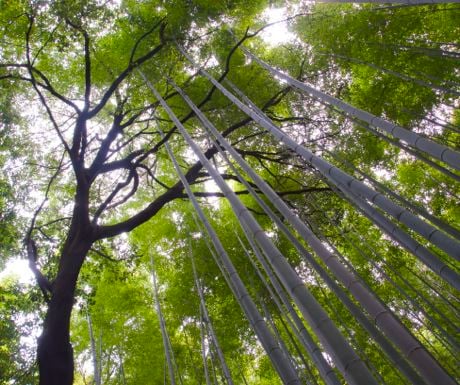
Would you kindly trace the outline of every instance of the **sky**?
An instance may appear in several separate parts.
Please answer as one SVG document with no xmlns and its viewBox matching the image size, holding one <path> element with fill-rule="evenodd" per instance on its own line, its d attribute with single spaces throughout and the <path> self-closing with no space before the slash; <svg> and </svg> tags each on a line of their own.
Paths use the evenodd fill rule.
<svg viewBox="0 0 460 385">
<path fill-rule="evenodd" d="M 295 35 L 289 32 L 286 25 L 286 22 L 280 22 L 266 28 L 261 34 L 262 39 L 267 43 L 272 46 L 289 42 L 289 41 L 293 40 Z M 273 23 L 284 20 L 288 17 L 286 8 L 268 8 L 264 13 L 264 15 L 267 19 L 268 23 Z"/>
<path fill-rule="evenodd" d="M 27 260 L 16 258 L 7 262 L 4 270 L 0 271 L 0 282 L 7 277 L 15 277 L 19 283 L 24 285 L 33 283 L 34 277 L 32 272 L 29 268 Z"/>
</svg>

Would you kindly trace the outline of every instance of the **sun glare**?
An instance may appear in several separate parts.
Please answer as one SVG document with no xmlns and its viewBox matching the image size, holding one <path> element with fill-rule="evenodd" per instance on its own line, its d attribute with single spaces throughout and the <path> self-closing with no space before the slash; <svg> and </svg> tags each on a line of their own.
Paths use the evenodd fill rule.
<svg viewBox="0 0 460 385">
<path fill-rule="evenodd" d="M 269 45 L 277 45 L 289 42 L 295 39 L 295 35 L 287 30 L 287 25 L 285 19 L 288 17 L 286 8 L 270 8 L 264 11 L 263 15 L 269 24 L 276 23 L 266 28 L 261 34 L 262 39 Z"/>
<path fill-rule="evenodd" d="M 8 261 L 4 269 L 5 270 L 0 271 L 0 281 L 8 277 L 14 278 L 18 282 L 22 285 L 33 284 L 34 282 L 34 278 L 33 274 L 28 265 L 28 261 L 21 259 L 17 258 L 12 260 Z"/>
</svg>

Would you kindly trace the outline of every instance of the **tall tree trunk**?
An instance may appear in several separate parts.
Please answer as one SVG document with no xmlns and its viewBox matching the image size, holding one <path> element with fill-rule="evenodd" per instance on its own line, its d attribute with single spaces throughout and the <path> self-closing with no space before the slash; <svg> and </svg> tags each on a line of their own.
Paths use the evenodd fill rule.
<svg viewBox="0 0 460 385">
<path fill-rule="evenodd" d="M 92 242 L 89 232 L 88 230 L 78 232 L 77 236 L 69 237 L 63 249 L 60 262 L 59 270 L 53 285 L 51 298 L 44 322 L 42 334 L 38 340 L 37 354 L 40 378 L 39 385 L 72 385 L 74 368 L 73 357 L 73 350 L 70 341 L 70 318 L 74 300 L 74 293 L 80 269 L 91 246 Z"/>
</svg>

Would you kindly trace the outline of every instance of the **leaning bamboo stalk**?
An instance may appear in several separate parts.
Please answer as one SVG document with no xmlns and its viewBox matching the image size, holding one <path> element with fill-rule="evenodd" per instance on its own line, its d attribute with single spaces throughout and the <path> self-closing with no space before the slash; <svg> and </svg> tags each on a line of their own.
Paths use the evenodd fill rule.
<svg viewBox="0 0 460 385">
<path fill-rule="evenodd" d="M 167 332 L 165 322 L 163 316 L 159 299 L 158 288 L 157 284 L 155 268 L 153 254 L 150 253 L 150 258 L 152 273 L 152 278 L 154 293 L 155 305 L 160 324 L 160 328 L 162 336 L 166 360 L 168 368 L 169 373 L 169 377 L 171 385 L 176 385 L 174 369 L 171 357 L 170 347 L 170 343 Z"/>
<path fill-rule="evenodd" d="M 282 231 L 304 259 L 314 269 L 346 307 L 355 318 L 367 331 L 382 349 L 387 356 L 400 371 L 414 384 L 423 384 L 424 382 L 418 374 L 410 367 L 402 356 L 393 347 L 362 312 L 362 310 L 352 302 L 341 288 L 330 278 L 328 274 L 306 249 L 300 243 L 292 234 L 287 227 L 261 198 L 256 194 L 254 190 L 239 174 L 237 170 L 228 163 L 240 181 L 248 190 L 267 215 L 274 221 L 278 228 Z M 252 240 L 248 238 L 249 243 L 270 277 L 270 269 L 267 268 L 263 257 L 259 256 L 258 248 L 254 246 Z M 225 154 L 221 151 L 221 155 L 225 158 Z"/>
<path fill-rule="evenodd" d="M 194 111 L 202 122 L 216 137 L 221 144 L 237 161 L 240 166 L 254 181 L 259 188 L 312 247 L 344 285 L 352 292 L 355 297 L 366 309 L 373 316 L 374 320 L 399 347 L 407 355 L 412 357 L 412 361 L 416 362 L 421 359 L 424 365 L 419 365 L 421 370 L 429 363 L 431 367 L 439 367 L 439 364 L 422 348 L 420 344 L 389 310 L 378 301 L 371 292 L 366 289 L 358 279 L 343 266 L 334 254 L 330 252 L 305 224 L 296 216 L 284 202 L 252 169 L 218 132 L 212 124 L 196 107 L 183 91 L 177 87 L 175 88 Z M 250 186 L 246 184 L 246 188 L 251 191 Z"/>
<path fill-rule="evenodd" d="M 360 59 L 349 57 L 345 55 L 338 54 L 332 53 L 325 53 L 320 55 L 328 56 L 333 58 L 337 58 L 351 62 L 367 66 L 376 70 L 415 84 L 422 87 L 427 87 L 444 93 L 453 95 L 460 96 L 460 92 L 452 89 L 448 88 L 429 82 L 424 81 L 396 71 L 386 68 L 377 65 Z"/>
<path fill-rule="evenodd" d="M 405 152 L 409 154 L 419 161 L 424 163 L 455 181 L 460 182 L 460 175 L 459 175 L 440 164 L 436 162 L 424 155 L 418 150 L 408 146 L 404 143 L 381 132 L 367 124 L 362 122 L 357 119 L 352 119 L 356 124 L 364 128 L 376 136 L 396 147 L 400 148 Z"/>
<path fill-rule="evenodd" d="M 215 362 L 215 358 L 212 346 L 210 346 L 209 351 L 211 367 L 212 376 L 214 385 L 219 385 L 219 383 L 217 377 L 217 372 Z"/>
<path fill-rule="evenodd" d="M 347 380 L 352 384 L 376 384 L 375 380 L 364 363 L 354 351 L 326 313 L 307 289 L 302 281 L 280 252 L 273 244 L 249 211 L 236 196 L 189 135 L 179 120 L 158 92 L 144 76 L 144 79 L 154 95 L 168 114 L 188 144 L 198 157 L 203 165 L 229 201 L 244 231 L 254 238 L 270 258 L 270 262 L 279 276 L 283 284 L 296 302 L 304 316 L 308 321 L 330 354 L 334 359 L 339 369 Z"/>
<path fill-rule="evenodd" d="M 387 194 L 400 202 L 415 212 L 434 224 L 445 232 L 458 239 L 460 239 L 460 231 L 431 214 L 424 208 L 411 202 L 380 182 L 369 174 L 359 169 L 347 160 L 336 154 L 321 146 L 319 148 L 346 166 L 351 168 L 369 181 L 377 189 Z"/>
<path fill-rule="evenodd" d="M 121 378 L 121 384 L 123 385 L 127 385 L 126 377 L 125 374 L 124 365 L 123 363 L 124 359 L 122 355 L 119 347 L 117 348 L 119 361 L 120 362 L 119 369 L 119 375 Z"/>
<path fill-rule="evenodd" d="M 290 85 L 301 91 L 338 108 L 348 114 L 379 128 L 414 147 L 425 152 L 439 160 L 443 161 L 455 169 L 460 170 L 460 153 L 451 149 L 448 147 L 423 137 L 398 125 L 376 116 L 368 112 L 355 107 L 341 100 L 316 89 L 291 77 L 288 75 L 272 67 L 243 47 L 240 48 L 253 60 L 274 75 L 284 80 Z"/>
<path fill-rule="evenodd" d="M 425 155 L 419 150 L 415 148 L 409 146 L 403 142 L 382 132 L 368 124 L 356 118 L 352 117 L 348 118 L 357 125 L 361 127 L 390 144 L 394 146 L 399 148 L 412 156 L 416 159 L 426 164 L 432 168 L 442 173 L 448 177 L 460 182 L 460 175 L 459 175 L 440 164 L 434 161 Z M 346 117 L 347 115 L 344 111 L 334 108 L 334 111 Z M 320 101 L 320 103 L 331 108 L 327 103 Z M 460 237 L 454 237 L 458 239 Z"/>
<path fill-rule="evenodd" d="M 290 330 L 286 324 L 281 314 L 277 314 L 279 322 L 280 322 L 291 343 L 296 351 L 305 369 L 306 376 L 311 380 L 313 380 L 316 385 L 318 385 L 315 374 L 313 372 L 310 363 L 306 361 L 305 357 L 300 347 L 298 342 L 300 339 L 298 335 L 295 331 L 295 328 Z M 292 335 L 291 330 L 293 330 L 296 335 L 297 339 Z M 289 320 L 289 317 L 285 318 Z"/>
<path fill-rule="evenodd" d="M 200 309 L 200 327 L 201 347 L 201 352 L 203 364 L 204 373 L 205 377 L 206 385 L 211 385 L 211 383 L 209 375 L 207 362 L 206 347 L 205 339 L 204 322 L 201 306 Z"/>
<path fill-rule="evenodd" d="M 406 232 L 382 214 L 375 208 L 362 199 L 346 185 L 337 182 L 337 186 L 347 199 L 357 207 L 372 221 L 403 247 L 415 256 L 452 286 L 452 287 L 460 291 L 460 282 L 459 275 L 441 260 L 434 255 L 425 247 L 415 240 Z"/>
<path fill-rule="evenodd" d="M 195 283 L 195 284 L 200 301 L 200 305 L 204 320 L 207 324 L 210 332 L 211 338 L 216 349 L 217 355 L 221 365 L 224 376 L 226 380 L 229 385 L 233 385 L 233 380 L 231 375 L 223 353 L 219 343 L 210 318 L 208 312 L 204 296 L 198 277 L 194 260 L 191 250 L 189 247 L 190 252 L 190 256 Z"/>
<path fill-rule="evenodd" d="M 210 224 L 199 205 L 172 152 L 166 142 L 165 147 L 181 180 L 200 221 L 209 237 L 216 252 L 215 254 L 205 238 L 209 250 L 219 268 L 238 302 L 245 313 L 247 318 L 278 373 L 284 384 L 288 385 L 293 385 L 300 384 L 294 369 L 277 345 L 266 324 L 259 312 L 246 288 L 212 226 Z M 196 218 L 197 226 L 199 226 L 198 220 Z"/>
<path fill-rule="evenodd" d="M 256 122 L 260 124 L 270 132 L 278 139 L 287 145 L 311 164 L 318 169 L 318 171 L 335 185 L 339 183 L 353 187 L 357 194 L 365 193 L 372 198 L 370 200 L 388 212 L 388 206 L 392 209 L 391 213 L 394 215 L 397 211 L 397 219 L 409 225 L 415 230 L 423 234 L 429 232 L 427 239 L 437 244 L 443 239 L 447 238 L 448 242 L 441 244 L 442 248 L 454 249 L 454 255 L 458 254 L 460 249 L 459 243 L 432 226 L 422 221 L 407 210 L 397 205 L 382 194 L 378 193 L 331 164 L 319 157 L 315 155 L 309 150 L 294 141 L 271 122 L 262 111 L 258 110 L 254 107 L 249 108 L 226 89 L 208 73 L 197 65 L 185 52 L 180 46 L 178 46 L 181 51 L 195 67 L 223 93 L 228 98 L 239 108 L 249 116 Z M 430 253 L 427 261 L 436 269 L 435 272 L 443 278 L 452 281 L 452 276 L 455 282 L 460 281 L 455 277 L 456 273 L 446 265 L 440 266 L 439 259 Z"/>
<path fill-rule="evenodd" d="M 457 347 L 458 345 L 456 341 L 422 305 L 417 298 L 420 298 L 431 309 L 448 324 L 451 326 L 452 330 L 456 330 L 456 327 L 451 319 L 436 306 L 418 289 L 397 269 L 383 257 L 380 252 L 370 245 L 366 239 L 354 229 L 354 231 L 360 242 L 353 241 L 344 231 L 339 228 L 339 232 L 342 238 L 353 248 L 371 264 L 374 269 L 384 276 L 387 281 L 391 283 L 394 288 L 418 311 L 422 313 L 425 318 L 433 325 L 437 327 L 446 340 L 453 346 Z M 317 223 L 315 223 L 309 219 L 308 224 L 319 237 L 328 243 L 335 253 L 340 257 L 340 254 L 335 247 L 322 233 Z M 372 256 L 377 256 L 397 278 L 403 282 L 405 286 L 411 290 L 416 296 L 411 296 L 404 287 L 399 284 L 395 279 L 389 276 L 385 270 Z M 341 259 L 346 266 L 356 274 L 357 273 L 353 266 L 343 257 Z M 319 206 L 314 203 L 312 199 L 308 201 L 315 210 L 320 210 Z M 362 242 L 373 255 L 370 255 L 359 246 Z M 332 225 L 334 224 L 330 216 L 325 213 L 326 220 Z M 438 295 L 440 293 L 434 292 Z"/>
<path fill-rule="evenodd" d="M 285 353 L 285 354 L 290 360 L 292 364 L 296 370 L 301 379 L 299 366 L 297 362 L 294 358 L 285 342 L 280 333 L 278 328 L 274 322 L 272 317 L 264 301 L 261 297 L 260 293 L 257 293 L 258 301 L 263 312 L 264 317 L 267 321 L 267 322 L 275 336 L 276 340 L 277 340 L 280 347 Z M 302 380 L 308 385 L 313 385 L 306 377 Z"/>
<path fill-rule="evenodd" d="M 87 321 L 90 340 L 91 352 L 92 359 L 93 363 L 94 379 L 94 385 L 101 385 L 101 371 L 102 369 L 100 363 L 98 362 L 98 352 L 96 347 L 96 343 L 93 330 L 93 325 L 89 310 L 87 307 L 86 311 L 86 315 Z"/>
<path fill-rule="evenodd" d="M 341 281 L 348 286 L 350 282 L 355 284 L 354 290 L 363 290 L 358 279 L 349 275 L 344 275 L 344 269 L 337 269 L 337 265 L 332 262 L 338 260 L 330 253 L 307 227 L 294 215 L 283 201 L 274 192 L 245 162 L 241 157 L 218 132 L 215 128 L 200 111 L 194 109 L 195 112 L 205 126 L 210 129 L 220 142 L 237 161 L 244 171 L 248 173 L 262 192 L 264 192 L 280 212 L 284 212 L 284 216 L 289 220 L 304 238 L 309 243 L 316 238 L 316 240 L 313 244 L 315 251 L 317 251 L 324 261 L 338 276 Z M 255 193 L 249 184 L 245 181 L 234 167 L 228 162 L 229 166 L 232 167 L 233 171 L 264 210 L 277 224 L 282 230 L 284 226 L 263 201 Z M 379 311 L 370 314 L 379 314 L 385 310 L 378 301 L 369 302 L 369 296 L 367 296 L 367 301 L 364 301 L 367 305 L 369 311 L 378 306 Z M 410 344 L 411 348 L 420 345 L 414 341 Z M 413 376 L 414 375 L 403 366 L 406 372 Z M 190 107 L 194 106 L 190 99 L 186 98 L 190 103 Z M 221 151 L 221 155 L 226 158 L 225 154 Z M 390 324 L 389 331 L 393 330 Z M 361 302 L 364 298 L 361 294 Z M 177 92 L 181 89 L 175 88 Z M 295 217 L 297 221 L 292 222 Z M 395 362 L 400 361 L 397 358 Z M 213 143 L 218 147 L 217 143 Z M 183 96 L 185 95 L 182 90 Z"/>
<path fill-rule="evenodd" d="M 283 353 L 277 345 L 266 324 L 256 307 L 239 276 L 217 235 L 207 219 L 199 205 L 167 142 L 166 141 L 165 147 L 177 173 L 196 212 L 208 234 L 226 271 L 223 271 L 224 276 L 228 275 L 229 280 L 233 283 L 230 287 L 246 315 L 252 327 L 285 385 L 292 385 L 301 384 L 294 369 Z M 139 71 L 141 75 L 155 96 L 167 111 L 171 112 L 171 119 L 174 115 L 174 121 L 180 129 L 183 126 L 172 112 L 167 104 L 141 72 Z"/>
<path fill-rule="evenodd" d="M 246 113 L 270 132 L 278 139 L 283 142 L 317 169 L 325 177 L 335 184 L 340 183 L 349 187 L 358 195 L 362 196 L 419 234 L 455 259 L 460 260 L 460 242 L 450 237 L 435 227 L 425 222 L 403 207 L 399 206 L 382 194 L 369 187 L 328 162 L 322 158 L 315 155 L 309 150 L 292 140 L 288 135 L 283 132 L 259 109 L 246 97 L 238 90 L 241 96 L 250 106 L 250 108 L 241 102 L 205 71 L 201 69 L 202 74 L 210 80 L 219 90 L 239 107 L 242 111 Z"/>
<path fill-rule="evenodd" d="M 272 270 L 268 265 L 258 248 L 250 237 L 248 240 L 255 254 L 259 254 L 257 258 L 266 272 L 269 279 L 272 284 L 273 290 L 263 276 L 262 273 L 249 252 L 237 234 L 235 234 L 243 250 L 263 283 L 281 312 L 283 313 L 282 306 L 278 299 L 280 299 L 293 321 L 287 315 L 286 318 L 307 352 L 318 369 L 321 376 L 327 385 L 339 385 L 340 382 L 333 370 L 324 358 L 321 350 L 315 342 L 305 327 L 302 321 L 286 296 L 277 279 L 273 274 Z"/>
</svg>

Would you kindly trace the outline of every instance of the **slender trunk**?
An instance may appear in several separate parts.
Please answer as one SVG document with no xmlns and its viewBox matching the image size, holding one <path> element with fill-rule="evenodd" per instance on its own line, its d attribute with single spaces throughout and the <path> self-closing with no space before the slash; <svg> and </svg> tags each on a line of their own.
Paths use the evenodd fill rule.
<svg viewBox="0 0 460 385">
<path fill-rule="evenodd" d="M 244 385 L 249 385 L 247 381 L 241 366 L 238 362 L 238 366 L 239 368 L 240 374 L 244 383 Z"/>
<path fill-rule="evenodd" d="M 346 166 L 351 168 L 372 183 L 380 192 L 385 193 L 400 202 L 404 205 L 434 224 L 439 228 L 453 237 L 460 239 L 460 231 L 431 214 L 424 208 L 409 201 L 386 186 L 367 173 L 359 169 L 346 159 L 336 154 L 321 146 L 320 145 L 321 150 L 325 152 Z"/>
<path fill-rule="evenodd" d="M 74 299 L 74 294 L 79 272 L 92 243 L 88 234 L 79 233 L 79 235 L 67 241 L 62 253 L 59 271 L 53 284 L 52 294 L 44 322 L 42 333 L 38 340 L 37 356 L 40 376 L 39 385 L 72 385 L 74 372 L 73 351 L 70 341 L 70 320 Z"/>
<path fill-rule="evenodd" d="M 169 373 L 169 377 L 171 385 L 176 385 L 174 369 L 171 356 L 170 344 L 169 337 L 167 332 L 166 327 L 161 308 L 158 291 L 154 261 L 152 253 L 150 256 L 152 272 L 152 279 L 154 292 L 155 304 L 156 309 L 161 331 L 163 341 L 165 356 L 167 363 Z"/>
<path fill-rule="evenodd" d="M 258 300 L 262 309 L 264 314 L 264 318 L 266 319 L 268 324 L 271 328 L 280 347 L 284 352 L 284 353 L 290 360 L 293 366 L 296 370 L 300 378 L 301 378 L 299 366 L 296 360 L 291 353 L 289 349 L 281 335 L 278 328 L 275 323 L 263 299 L 259 293 Z M 308 385 L 312 385 L 308 378 L 304 378 L 305 383 Z M 252 285 L 253 287 L 253 282 Z"/>
<path fill-rule="evenodd" d="M 404 230 L 382 214 L 376 209 L 364 200 L 359 197 L 356 193 L 345 184 L 335 181 L 340 190 L 348 201 L 355 205 L 361 212 L 409 252 L 414 255 L 440 277 L 442 278 L 454 288 L 460 291 L 460 276 L 427 248 L 414 239 Z"/>
<path fill-rule="evenodd" d="M 287 310 L 286 318 L 290 326 L 318 369 L 322 378 L 327 385 L 338 385 L 341 383 L 333 370 L 324 358 L 322 352 L 305 327 L 302 321 L 294 309 L 267 263 L 252 240 L 248 240 L 251 247 L 262 265 L 268 276 L 269 280 L 273 286 L 272 290 L 250 253 L 246 248 L 237 233 L 236 236 L 242 248 L 260 279 L 269 293 L 272 299 L 278 307 L 280 313 L 284 313 L 284 311 L 278 297 L 282 302 Z M 293 321 L 287 316 L 291 316 Z"/>
<path fill-rule="evenodd" d="M 211 370 L 213 377 L 213 381 L 214 385 L 219 385 L 219 383 L 217 377 L 217 372 L 216 367 L 214 363 L 215 359 L 214 355 L 211 344 L 209 347 L 210 362 L 211 364 Z"/>
<path fill-rule="evenodd" d="M 359 125 L 380 138 L 410 154 L 420 161 L 425 163 L 431 167 L 439 171 L 450 178 L 460 182 L 460 176 L 451 171 L 439 164 L 430 159 L 417 150 L 407 146 L 402 141 L 394 139 L 389 136 L 382 133 L 375 129 L 370 126 L 367 126 L 361 122 L 355 119 L 353 119 L 355 123 Z"/>
<path fill-rule="evenodd" d="M 325 54 L 330 57 L 342 59 L 350 62 L 364 65 L 374 69 L 381 72 L 391 75 L 406 81 L 411 82 L 420 86 L 429 88 L 443 92 L 449 94 L 460 96 L 460 92 L 433 83 L 427 82 L 393 70 L 379 66 L 377 65 L 360 59 L 349 57 L 345 55 L 330 53 Z"/>
<path fill-rule="evenodd" d="M 455 341 L 431 314 L 427 312 L 418 299 L 419 297 L 434 312 L 445 321 L 444 322 L 450 326 L 452 331 L 457 329 L 450 317 L 442 312 L 430 299 L 429 295 L 423 293 L 407 279 L 406 275 L 400 271 L 391 263 L 377 250 L 352 226 L 352 228 L 357 238 L 352 238 L 340 228 L 338 230 L 341 236 L 351 248 L 355 249 L 361 256 L 389 282 L 390 282 L 397 291 L 410 302 L 413 307 L 423 315 L 431 324 L 430 328 L 435 325 L 443 336 L 450 341 L 453 346 L 458 346 Z M 341 259 L 344 264 L 357 276 L 359 276 L 354 267 L 339 253 L 335 247 L 322 233 L 319 225 L 310 219 L 308 224 L 322 240 L 328 244 Z M 380 264 L 382 261 L 386 266 L 398 279 L 392 278 Z M 328 223 L 334 226 L 335 224 L 329 215 L 325 214 Z M 310 203 L 315 210 L 321 210 L 311 199 Z M 447 300 L 439 293 L 434 292 L 439 297 L 438 304 L 440 299 Z M 397 279 L 403 282 L 405 287 L 398 283 Z M 415 296 L 411 295 L 407 290 L 408 287 Z M 364 250 L 361 244 L 370 252 L 370 254 Z M 423 283 L 432 289 L 427 283 Z M 355 241 L 359 238 L 359 242 Z M 416 274 L 415 277 L 419 278 Z"/>
<path fill-rule="evenodd" d="M 438 48 L 424 47 L 420 46 L 408 45 L 404 45 L 384 43 L 379 42 L 377 43 L 371 42 L 367 42 L 366 45 L 377 46 L 386 50 L 389 48 L 393 50 L 397 50 L 411 53 L 441 58 L 457 59 L 460 58 L 460 54 L 458 52 L 445 50 Z"/>
<path fill-rule="evenodd" d="M 117 350 L 118 356 L 120 363 L 119 368 L 119 372 L 121 379 L 121 383 L 122 385 L 126 385 L 126 379 L 125 374 L 123 361 L 124 359 L 123 355 L 122 355 L 120 347 L 118 346 Z"/>
<path fill-rule="evenodd" d="M 101 374 L 100 367 L 98 363 L 98 351 L 96 347 L 96 342 L 94 336 L 92 321 L 88 308 L 87 310 L 87 320 L 89 332 L 91 351 L 93 364 L 94 378 L 94 385 L 101 385 Z M 101 339 L 99 341 L 101 344 Z"/>
<path fill-rule="evenodd" d="M 404 208 L 397 205 L 382 194 L 377 193 L 366 185 L 314 154 L 309 150 L 294 141 L 277 127 L 259 110 L 254 111 L 242 103 L 219 84 L 215 84 L 210 75 L 201 70 L 204 75 L 243 111 L 265 127 L 278 139 L 282 141 L 316 168 L 328 179 L 335 184 L 341 183 L 350 187 L 359 195 L 365 198 L 430 241 L 455 259 L 460 260 L 460 242 L 448 236 L 411 213 Z M 434 155 L 426 150 L 430 148 L 437 148 L 441 154 L 438 158 L 442 160 L 444 155 L 451 154 L 455 160 L 456 165 L 451 165 L 460 170 L 460 153 L 452 150 L 447 147 L 423 138 L 411 131 L 390 123 L 367 112 L 355 108 L 340 100 L 321 92 L 294 79 L 271 67 L 260 59 L 244 50 L 252 58 L 265 68 L 288 82 L 292 86 L 342 110 L 357 118 L 388 132 L 399 139 L 403 140 L 421 150 Z M 419 141 L 424 146 L 418 146 Z M 394 135 L 398 131 L 401 135 Z M 425 144 L 429 146 L 425 148 Z"/>
<path fill-rule="evenodd" d="M 331 164 L 322 158 L 315 155 L 309 150 L 296 142 L 283 132 L 261 111 L 247 98 L 240 92 L 251 108 L 243 103 L 226 89 L 204 70 L 200 69 L 201 73 L 206 77 L 227 97 L 240 109 L 269 131 L 276 138 L 284 143 L 313 166 L 328 180 L 335 186 L 343 185 L 350 189 L 361 198 L 363 197 L 379 207 L 387 213 L 406 225 L 446 252 L 454 258 L 460 259 L 460 242 L 450 237 L 413 214 L 406 209 L 396 204 L 385 196 L 377 192 Z M 437 273 L 456 287 L 458 283 L 458 278 L 455 272 L 440 263 L 433 255 L 427 257 L 427 253 L 412 252 L 418 257 L 422 256 L 421 260 L 425 263 L 429 261 L 439 268 Z M 296 80 L 281 74 L 284 78 L 302 84 Z M 272 201 L 283 201 L 278 197 L 274 196 Z M 190 62 L 196 66 L 191 58 L 187 56 Z M 187 54 L 181 49 L 182 54 Z M 294 215 L 288 215 L 294 219 Z"/>
<path fill-rule="evenodd" d="M 319 385 L 316 377 L 312 371 L 310 365 L 307 361 L 298 343 L 297 343 L 300 339 L 297 334 L 297 342 L 290 330 L 284 321 L 281 313 L 278 313 L 278 318 L 283 328 L 295 350 L 301 361 L 305 369 L 304 369 L 307 379 L 311 379 L 315 385 Z"/>
<path fill-rule="evenodd" d="M 103 360 L 102 350 L 102 346 L 103 340 L 102 341 L 103 335 L 103 333 L 102 328 L 99 333 L 98 348 L 99 365 L 98 366 L 98 381 L 100 381 L 95 384 L 97 385 L 101 385 L 103 381 L 102 380 Z M 108 364 L 107 367 L 109 367 Z"/>
<path fill-rule="evenodd" d="M 364 289 L 358 280 L 352 278 L 352 276 L 343 269 L 343 266 L 337 265 L 337 259 L 326 257 L 327 264 L 335 273 L 338 277 L 342 277 L 347 287 L 351 284 L 350 290 L 355 296 L 368 310 L 372 314 L 378 315 L 379 319 L 375 318 L 375 322 L 390 336 L 395 336 L 394 342 L 399 346 L 426 377 L 430 379 L 433 383 L 443 381 L 447 384 L 452 383 L 452 379 L 446 374 L 438 363 L 432 359 L 426 350 L 418 348 L 414 350 L 406 348 L 409 346 L 419 346 L 412 336 L 404 330 L 394 317 L 377 302 L 371 299 L 372 294 Z M 320 158 L 316 157 L 310 152 L 300 145 L 296 144 L 289 138 L 261 115 L 256 114 L 255 119 L 261 118 L 266 128 L 271 130 L 274 135 L 287 144 L 295 151 L 307 159 L 315 160 L 315 164 L 322 173 L 335 184 L 341 182 L 336 179 L 336 175 L 347 175 L 338 169 L 329 165 L 326 172 L 324 165 L 326 162 Z M 411 243 L 410 251 L 423 260 L 432 259 L 428 251 L 420 247 L 414 248 Z M 302 223 L 295 221 L 293 224 L 299 232 L 308 235 L 309 231 L 306 227 L 302 228 Z M 445 266 L 443 271 L 438 272 L 455 285 L 455 279 L 450 279 L 450 272 Z M 374 209 L 374 219 L 378 219 L 380 224 L 386 223 L 386 218 L 380 218 L 379 213 Z M 398 241 L 409 241 L 402 232 L 398 230 Z M 318 247 L 317 254 L 324 257 L 330 253 L 321 254 L 321 244 L 314 240 Z M 282 200 L 275 197 L 271 200 L 275 203 L 283 204 Z M 295 215 L 289 215 L 285 218 L 295 219 Z M 382 311 L 376 312 L 375 310 L 380 308 Z M 348 191 L 349 186 L 347 183 L 346 187 Z M 296 222 L 301 227 L 297 228 Z M 337 171 L 334 174 L 331 170 Z M 343 189 L 344 184 L 340 183 Z M 359 200 L 361 204 L 364 201 Z M 306 240 L 311 237 L 307 236 Z M 315 250 L 317 248 L 312 245 Z"/>
<path fill-rule="evenodd" d="M 204 326 L 204 321 L 201 306 L 200 308 L 200 323 L 199 321 L 200 326 L 201 348 L 201 352 L 203 364 L 204 373 L 205 377 L 206 385 L 211 385 L 211 382 L 209 376 L 207 360 L 205 337 Z"/>
<path fill-rule="evenodd" d="M 189 241 L 190 260 L 191 258 L 193 272 L 195 283 L 196 288 L 200 299 L 200 305 L 202 313 L 202 318 L 207 325 L 209 330 L 212 341 L 216 349 L 216 352 L 218 356 L 224 376 L 228 385 L 234 385 L 233 380 L 230 371 L 226 362 L 225 357 L 219 343 L 210 318 L 207 309 L 204 294 L 202 290 L 201 285 L 199 281 L 196 269 L 193 256 L 190 242 Z"/>
</svg>

